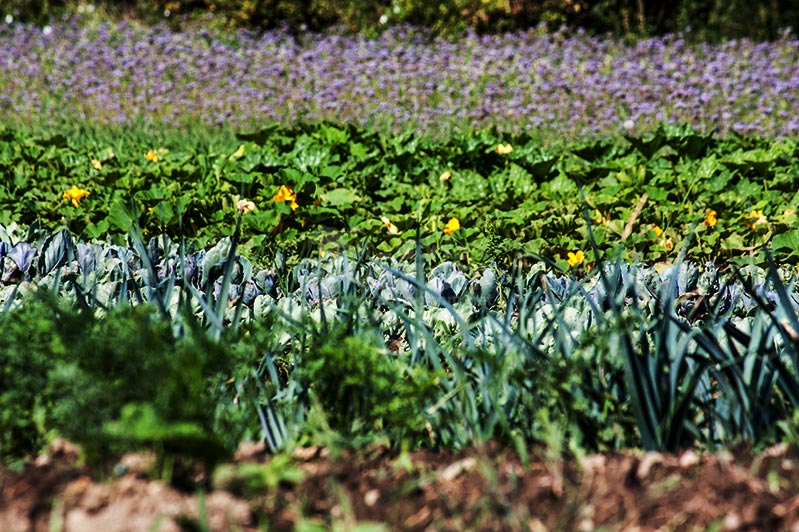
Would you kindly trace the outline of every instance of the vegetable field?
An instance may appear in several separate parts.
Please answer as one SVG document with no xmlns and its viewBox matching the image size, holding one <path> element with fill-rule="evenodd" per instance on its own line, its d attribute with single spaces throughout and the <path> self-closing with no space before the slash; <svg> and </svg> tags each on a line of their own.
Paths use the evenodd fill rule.
<svg viewBox="0 0 799 532">
<path fill-rule="evenodd" d="M 0 43 L 16 52 L 3 58 L 0 139 L 0 479 L 9 504 L 0 499 L 0 528 L 22 530 L 39 518 L 26 502 L 41 497 L 50 529 L 81 530 L 73 510 L 81 507 L 80 466 L 94 478 L 156 480 L 191 493 L 198 510 L 151 510 L 184 530 L 267 529 L 614 529 L 680 526 L 652 508 L 693 470 L 721 469 L 750 515 L 711 501 L 725 487 L 706 481 L 707 513 L 684 517 L 696 529 L 789 529 L 799 516 L 789 502 L 799 489 L 789 477 L 799 439 L 799 226 L 796 41 L 787 32 L 778 42 L 688 46 L 679 36 L 628 43 L 566 30 L 444 39 L 419 29 L 395 28 L 376 37 L 206 31 L 188 32 L 72 17 L 43 28 L 12 22 L 0 23 Z M 636 481 L 647 494 L 636 523 L 609 511 L 607 490 L 631 488 Z M 65 491 L 20 496 L 28 473 Z M 736 477 L 727 454 L 740 451 L 750 476 Z M 546 516 L 531 510 L 533 498 L 555 500 Z M 210 522 L 226 508 L 240 508 L 239 518 Z M 591 485 L 590 475 L 628 479 Z M 452 489 L 452 504 L 430 492 Z M 419 495 L 413 508 L 401 501 Z"/>
</svg>

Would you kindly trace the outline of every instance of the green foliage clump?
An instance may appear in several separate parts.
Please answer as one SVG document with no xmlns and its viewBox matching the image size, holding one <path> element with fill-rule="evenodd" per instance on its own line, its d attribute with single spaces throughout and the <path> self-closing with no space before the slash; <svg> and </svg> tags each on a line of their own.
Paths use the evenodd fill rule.
<svg viewBox="0 0 799 532">
<path fill-rule="evenodd" d="M 17 20 L 41 24 L 45 23 L 49 18 L 55 16 L 64 10 L 66 2 L 63 0 L 0 0 L 0 16 L 10 16 Z"/>
<path fill-rule="evenodd" d="M 173 333 L 173 324 L 160 318 L 151 306 L 122 307 L 111 311 L 101 318 L 90 312 L 77 312 L 45 297 L 33 299 L 2 317 L 6 340 L 0 348 L 2 424 L 0 434 L 0 455 L 14 457 L 36 452 L 50 434 L 59 434 L 80 444 L 91 461 L 145 443 L 159 443 L 165 452 L 181 452 L 212 461 L 225 454 L 225 445 L 214 437 L 214 415 L 230 365 L 229 356 L 221 343 L 212 341 L 203 330 L 177 337 Z M 138 429 L 128 434 L 108 429 L 109 424 L 122 416 L 122 423 L 110 427 Z M 171 433 L 162 429 L 169 424 L 191 429 Z M 204 446 L 184 446 L 189 436 Z M 237 444 L 240 435 L 231 435 Z"/>
<path fill-rule="evenodd" d="M 436 380 L 430 372 L 412 371 L 396 359 L 397 355 L 390 353 L 385 346 L 361 337 L 342 336 L 334 337 L 311 348 L 304 356 L 301 370 L 303 378 L 308 382 L 317 401 L 321 404 L 331 428 L 345 434 L 354 435 L 385 431 L 398 439 L 421 434 L 425 429 L 425 407 L 436 387 Z"/>
<path fill-rule="evenodd" d="M 768 2 L 753 2 L 745 0 L 660 0 L 653 2 L 641 2 L 634 0 L 595 0 L 581 3 L 587 5 L 590 11 L 585 26 L 596 31 L 609 31 L 617 35 L 634 35 L 643 36 L 683 31 L 690 28 L 689 38 L 696 41 L 717 41 L 740 38 L 748 38 L 754 40 L 776 39 L 784 28 L 796 28 L 799 21 L 799 10 L 792 0 L 776 0 Z"/>
<path fill-rule="evenodd" d="M 204 334 L 189 334 L 175 339 L 171 323 L 157 318 L 152 307 L 142 306 L 115 310 L 101 319 L 86 315 L 81 335 L 70 339 L 65 363 L 50 373 L 50 386 L 54 397 L 58 398 L 52 412 L 52 424 L 61 434 L 82 444 L 89 454 L 98 454 L 114 447 L 114 438 L 109 438 L 103 424 L 119 417 L 124 406 L 133 403 L 150 404 L 154 413 L 165 422 L 192 422 L 210 433 L 215 402 L 212 390 L 214 382 L 227 365 L 225 351 L 217 344 L 211 343 Z"/>
<path fill-rule="evenodd" d="M 266 29 L 285 26 L 295 31 L 322 31 L 338 25 L 355 32 L 374 33 L 387 25 L 408 23 L 430 28 L 440 34 L 453 35 L 469 28 L 485 32 L 497 32 L 530 28 L 542 23 L 553 30 L 563 25 L 582 28 L 594 33 L 610 32 L 620 36 L 651 36 L 691 29 L 690 39 L 718 41 L 735 38 L 759 40 L 775 39 L 783 29 L 799 27 L 799 10 L 791 0 L 774 0 L 770 2 L 681 0 L 662 0 L 646 2 L 635 0 L 546 0 L 535 2 L 516 0 L 445 0 L 437 3 L 420 0 L 297 0 L 129 0 L 121 1 L 95 0 L 92 12 L 115 18 L 136 18 L 150 24 L 165 22 L 178 26 L 186 19 L 199 19 L 216 26 Z M 75 11 L 86 15 L 86 4 L 60 0 L 0 0 L 0 15 L 11 15 L 17 20 L 42 24 L 55 17 Z"/>
<path fill-rule="evenodd" d="M 18 310 L 0 315 L 0 327 L 3 331 L 3 340 L 0 344 L 0 458 L 16 458 L 38 450 L 45 442 L 45 417 L 52 404 L 52 397 L 47 392 L 48 372 L 65 358 L 67 349 L 57 329 L 63 324 L 56 310 L 38 302 L 31 302 Z"/>
</svg>

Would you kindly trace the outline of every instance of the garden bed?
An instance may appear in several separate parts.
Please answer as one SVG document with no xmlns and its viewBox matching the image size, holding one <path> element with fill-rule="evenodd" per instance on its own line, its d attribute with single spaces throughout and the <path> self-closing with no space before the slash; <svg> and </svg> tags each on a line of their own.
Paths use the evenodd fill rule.
<svg viewBox="0 0 799 532">
<path fill-rule="evenodd" d="M 139 530 L 241 530 L 352 530 L 356 531 L 405 530 L 588 530 L 795 530 L 799 523 L 799 488 L 795 476 L 799 458 L 795 450 L 781 444 L 754 456 L 744 449 L 701 455 L 689 450 L 675 455 L 626 451 L 584 457 L 580 462 L 547 459 L 542 449 L 523 462 L 516 453 L 491 443 L 462 451 L 393 453 L 380 446 L 332 455 L 329 448 L 299 447 L 289 454 L 270 458 L 261 445 L 242 446 L 235 461 L 225 466 L 226 474 L 216 476 L 216 488 L 200 494 L 181 491 L 152 478 L 145 467 L 153 459 L 145 453 L 122 456 L 115 475 L 77 465 L 75 451 L 61 441 L 59 448 L 25 465 L 22 473 L 5 469 L 0 472 L 0 528 L 7 532 L 61 530 L 68 532 Z"/>
</svg>

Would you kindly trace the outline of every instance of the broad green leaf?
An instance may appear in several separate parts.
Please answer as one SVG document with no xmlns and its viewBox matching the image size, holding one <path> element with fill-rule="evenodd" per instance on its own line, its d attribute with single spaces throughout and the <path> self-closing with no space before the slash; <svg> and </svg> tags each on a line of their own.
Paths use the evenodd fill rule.
<svg viewBox="0 0 799 532">
<path fill-rule="evenodd" d="M 792 252 L 799 252 L 799 230 L 792 230 L 792 231 L 774 236 L 772 240 L 772 245 L 775 250 L 786 249 L 790 250 Z"/>
<path fill-rule="evenodd" d="M 111 225 L 125 233 L 133 227 L 134 222 L 131 213 L 123 202 L 115 202 L 110 208 L 108 217 L 106 219 Z"/>
<path fill-rule="evenodd" d="M 363 199 L 350 189 L 344 188 L 337 188 L 320 194 L 321 201 L 326 205 L 337 206 L 349 205 L 354 202 L 360 201 Z"/>
</svg>

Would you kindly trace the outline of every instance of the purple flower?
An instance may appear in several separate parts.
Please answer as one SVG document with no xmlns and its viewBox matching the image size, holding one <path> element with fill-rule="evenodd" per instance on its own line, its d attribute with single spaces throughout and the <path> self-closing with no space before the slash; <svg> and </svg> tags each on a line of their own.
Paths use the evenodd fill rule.
<svg viewBox="0 0 799 532">
<path fill-rule="evenodd" d="M 742 131 L 781 136 L 799 133 L 796 117 L 799 111 L 799 42 L 789 34 L 770 44 L 741 40 L 718 44 L 689 45 L 678 35 L 642 40 L 632 46 L 611 38 L 562 31 L 549 34 L 536 30 L 500 35 L 462 34 L 457 41 L 435 37 L 422 30 L 406 27 L 392 28 L 377 38 L 308 34 L 299 42 L 279 29 L 257 36 L 247 32 L 229 34 L 190 27 L 179 33 L 162 26 L 144 28 L 121 24 L 85 25 L 75 17 L 53 23 L 49 36 L 33 26 L 18 23 L 0 28 L 0 47 L 9 52 L 0 57 L 0 108 L 30 123 L 46 123 L 54 117 L 120 124 L 132 121 L 181 124 L 224 124 L 238 128 L 256 128 L 270 122 L 286 123 L 301 120 L 330 120 L 370 127 L 419 128 L 429 135 L 492 126 L 506 132 L 535 131 L 580 137 L 624 130 L 624 121 L 634 120 L 636 134 L 651 130 L 661 121 L 690 124 L 699 130 Z"/>
</svg>

